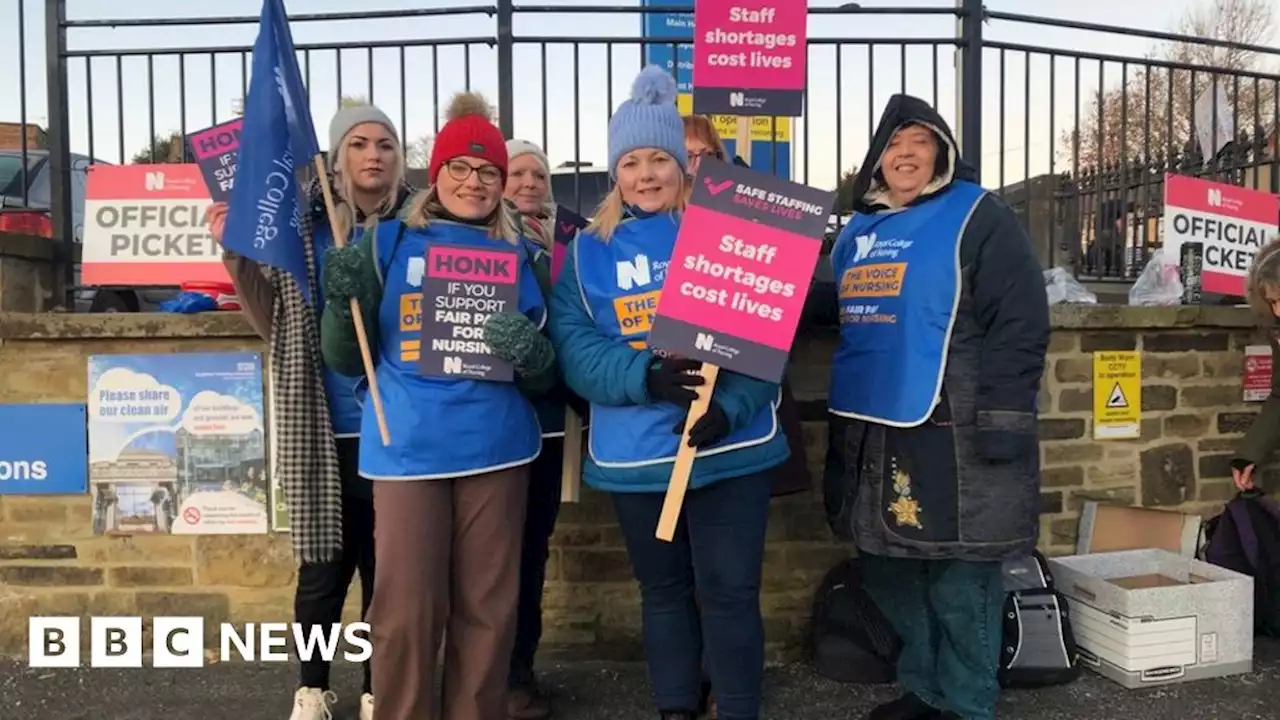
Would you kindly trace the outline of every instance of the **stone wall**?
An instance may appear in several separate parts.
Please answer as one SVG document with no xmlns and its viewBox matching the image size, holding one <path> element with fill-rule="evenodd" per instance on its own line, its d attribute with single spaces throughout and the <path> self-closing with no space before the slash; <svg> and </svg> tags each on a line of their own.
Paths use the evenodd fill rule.
<svg viewBox="0 0 1280 720">
<path fill-rule="evenodd" d="M 51 239 L 40 237 L 0 232 L 0 312 L 44 312 L 61 302 L 61 284 L 60 269 L 56 262 L 58 247 Z"/>
<path fill-rule="evenodd" d="M 1227 462 L 1230 450 L 1258 407 L 1241 403 L 1242 347 L 1262 341 L 1245 310 L 1234 308 L 1137 308 L 1101 307 L 1054 308 L 1055 330 L 1041 396 L 1043 480 L 1042 547 L 1053 555 L 1071 552 L 1080 504 L 1090 498 L 1210 513 L 1231 494 Z M 33 614 L 202 615 L 212 622 L 290 621 L 294 569 L 287 537 L 280 535 L 232 537 L 93 537 L 88 496 L 55 498 L 0 496 L 0 654 L 22 654 L 26 646 L 26 618 Z M 75 316 L 0 315 L 0 403 L 84 401 L 87 358 L 90 354 L 264 350 L 238 314 Z M 611 508 L 601 495 L 584 489 L 583 502 L 563 507 L 548 568 L 546 640 L 549 651 L 577 657 L 636 658 L 640 652 L 638 595 Z M 851 551 L 832 542 L 821 511 L 819 487 L 812 493 L 773 501 L 763 596 L 771 658 L 794 657 L 802 646 L 812 592 L 826 570 Z M 1140 440 L 1099 442 L 1091 441 L 1091 351 L 1136 349 L 1143 351 L 1143 422 Z M 803 337 L 798 343 L 792 377 L 805 421 L 807 459 L 817 479 L 825 450 L 824 391 L 834 336 Z"/>
</svg>

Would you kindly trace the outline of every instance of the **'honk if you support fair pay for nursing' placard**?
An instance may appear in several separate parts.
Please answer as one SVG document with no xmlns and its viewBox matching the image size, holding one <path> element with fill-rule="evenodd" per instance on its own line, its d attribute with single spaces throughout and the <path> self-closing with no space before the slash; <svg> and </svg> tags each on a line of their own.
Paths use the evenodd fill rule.
<svg viewBox="0 0 1280 720">
<path fill-rule="evenodd" d="M 519 255 L 514 251 L 481 249 L 461 246 L 433 245 L 428 249 L 420 312 L 421 324 L 420 373 L 429 376 L 510 382 L 515 378 L 512 364 L 491 355 L 484 338 L 484 328 L 489 316 L 518 308 Z M 411 307 L 401 313 L 405 316 L 414 314 Z"/>
</svg>

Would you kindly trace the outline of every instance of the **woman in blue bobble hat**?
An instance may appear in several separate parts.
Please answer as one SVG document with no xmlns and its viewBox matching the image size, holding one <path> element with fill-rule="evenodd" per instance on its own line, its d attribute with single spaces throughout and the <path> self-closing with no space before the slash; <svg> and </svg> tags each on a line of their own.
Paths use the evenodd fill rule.
<svg viewBox="0 0 1280 720">
<path fill-rule="evenodd" d="M 708 413 L 693 426 L 690 443 L 698 451 L 675 537 L 669 544 L 654 536 L 694 389 L 702 383 L 698 362 L 649 350 L 646 337 L 671 258 L 683 211 L 687 160 L 674 80 L 658 66 L 648 66 L 636 78 L 631 94 L 610 119 L 608 143 L 609 167 L 616 184 L 585 229 L 571 245 L 551 301 L 550 331 L 567 385 L 592 405 L 586 483 L 611 495 L 642 596 L 643 634 L 655 701 L 663 720 L 693 720 L 701 696 L 703 643 L 721 720 L 757 720 L 765 652 L 759 600 L 761 569 L 773 469 L 786 462 L 790 450 L 778 426 L 779 386 L 727 371 L 720 372 Z"/>
</svg>

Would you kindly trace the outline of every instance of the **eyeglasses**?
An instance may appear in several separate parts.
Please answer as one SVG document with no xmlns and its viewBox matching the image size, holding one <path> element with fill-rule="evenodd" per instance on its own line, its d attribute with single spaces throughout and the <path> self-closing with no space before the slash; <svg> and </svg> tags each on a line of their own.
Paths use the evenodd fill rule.
<svg viewBox="0 0 1280 720">
<path fill-rule="evenodd" d="M 502 176 L 501 172 L 495 165 L 487 164 L 477 168 L 462 160 L 455 160 L 447 163 L 446 168 L 452 179 L 460 183 L 466 181 L 472 173 L 477 174 L 481 183 L 485 185 L 492 185 L 500 181 Z"/>
<path fill-rule="evenodd" d="M 694 151 L 687 152 L 687 159 L 689 163 L 692 163 L 701 159 L 701 158 L 709 156 L 717 158 L 719 160 L 724 160 L 723 156 L 718 152 L 713 150 L 707 149 L 708 150 Z"/>
</svg>

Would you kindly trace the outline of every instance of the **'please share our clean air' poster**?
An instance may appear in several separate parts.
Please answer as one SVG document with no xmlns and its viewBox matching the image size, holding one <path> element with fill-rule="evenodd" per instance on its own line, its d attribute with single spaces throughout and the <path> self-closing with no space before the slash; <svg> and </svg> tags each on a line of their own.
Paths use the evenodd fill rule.
<svg viewBox="0 0 1280 720">
<path fill-rule="evenodd" d="M 149 355 L 96 355 L 88 359 L 88 435 L 94 531 L 98 534 L 259 534 L 268 532 L 268 483 L 266 475 L 262 360 L 257 353 L 216 353 Z"/>
</svg>

